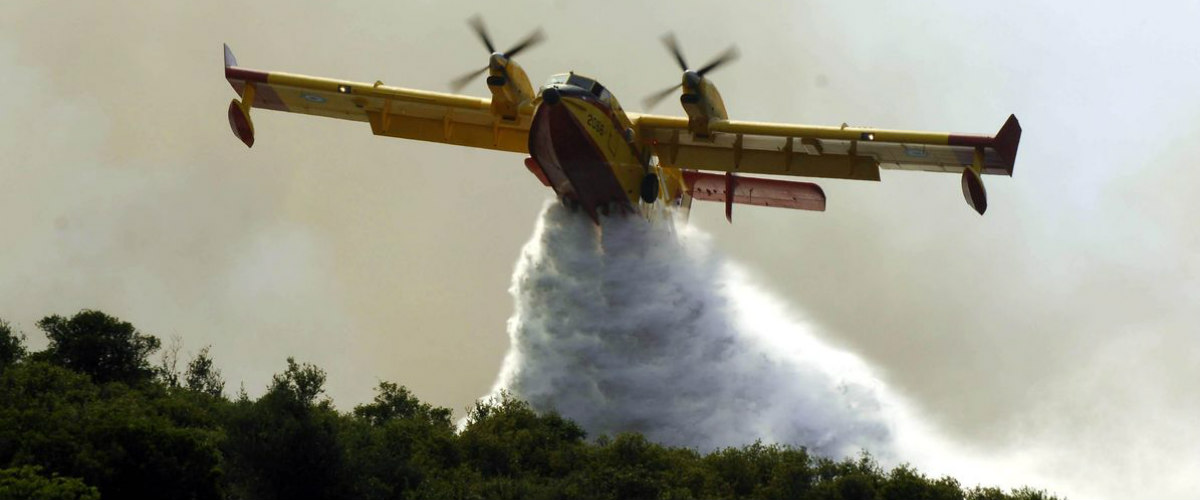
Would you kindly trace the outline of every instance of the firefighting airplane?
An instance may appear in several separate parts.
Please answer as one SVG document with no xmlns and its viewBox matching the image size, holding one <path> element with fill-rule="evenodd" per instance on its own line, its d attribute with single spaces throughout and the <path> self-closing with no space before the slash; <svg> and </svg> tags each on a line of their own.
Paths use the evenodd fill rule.
<svg viewBox="0 0 1200 500">
<path fill-rule="evenodd" d="M 737 56 L 732 48 L 697 70 L 688 65 L 671 34 L 663 39 L 683 72 L 682 82 L 645 100 L 648 108 L 678 90 L 687 118 L 626 112 L 611 93 L 596 80 L 573 72 L 554 75 L 535 93 L 525 72 L 512 58 L 544 38 L 538 30 L 508 50 L 498 52 L 478 17 L 470 23 L 490 54 L 487 66 L 452 82 L 455 92 L 485 72 L 491 99 L 331 79 L 241 68 L 227 44 L 224 49 L 225 77 L 241 98 L 232 100 L 227 112 L 232 132 L 249 147 L 256 140 L 250 109 L 263 108 L 370 123 L 373 134 L 528 154 L 524 164 L 542 184 L 553 189 L 564 205 L 584 211 L 599 224 L 598 213 L 634 212 L 640 203 L 662 203 L 688 210 L 693 199 L 724 202 L 726 218 L 732 221 L 733 203 L 821 211 L 827 206 L 824 191 L 816 184 L 746 176 L 752 174 L 880 181 L 880 168 L 960 173 L 963 198 L 981 215 L 988 206 L 981 174 L 1012 175 L 1022 127 L 1012 115 L 995 136 L 937 133 L 742 121 L 730 119 L 718 90 L 706 74 Z"/>
</svg>

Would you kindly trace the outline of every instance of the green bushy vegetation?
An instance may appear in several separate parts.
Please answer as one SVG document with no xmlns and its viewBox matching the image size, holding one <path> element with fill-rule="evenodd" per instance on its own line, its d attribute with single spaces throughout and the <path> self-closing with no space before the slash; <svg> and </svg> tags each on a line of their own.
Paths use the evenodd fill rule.
<svg viewBox="0 0 1200 500">
<path fill-rule="evenodd" d="M 804 448 L 759 443 L 702 454 L 691 449 L 658 445 L 635 433 L 590 439 L 578 424 L 553 413 L 539 413 L 524 402 L 507 395 L 469 407 L 466 427 L 457 433 L 449 409 L 430 406 L 398 383 L 380 382 L 374 400 L 345 413 L 337 410 L 323 391 L 326 375 L 320 368 L 289 359 L 261 397 L 252 400 L 243 393 L 230 398 L 206 347 L 176 372 L 175 348 L 156 366 L 149 359 L 163 346 L 160 340 L 100 311 L 83 311 L 71 317 L 48 316 L 36 324 L 50 340 L 46 350 L 28 353 L 22 336 L 0 320 L 0 499 L 206 499 L 605 498 L 965 499 L 978 500 L 1056 498 L 1040 490 L 964 487 L 951 477 L 929 478 L 906 465 L 885 471 L 868 455 L 841 461 L 809 455 Z"/>
</svg>

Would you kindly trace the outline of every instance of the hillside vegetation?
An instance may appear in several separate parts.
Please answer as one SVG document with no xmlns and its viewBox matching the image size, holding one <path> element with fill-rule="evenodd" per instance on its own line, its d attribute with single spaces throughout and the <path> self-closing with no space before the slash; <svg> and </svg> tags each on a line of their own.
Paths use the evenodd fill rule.
<svg viewBox="0 0 1200 500">
<path fill-rule="evenodd" d="M 177 359 L 178 347 L 163 350 L 161 340 L 103 312 L 85 310 L 70 317 L 49 316 L 36 323 L 50 341 L 45 351 L 27 352 L 23 337 L 0 320 L 0 499 L 188 499 L 623 498 L 954 499 L 1045 499 L 1054 497 L 1029 487 L 1010 491 L 987 487 L 964 487 L 951 477 L 929 478 L 907 465 L 884 471 L 865 451 L 859 458 L 839 461 L 810 455 L 804 448 L 759 443 L 708 453 L 651 443 L 639 434 L 589 437 L 577 424 L 556 414 L 535 412 L 527 403 L 508 397 L 470 407 L 465 428 L 457 433 L 449 410 L 423 403 L 402 385 L 382 381 L 372 402 L 339 412 L 322 390 L 327 376 L 320 368 L 289 359 L 261 397 L 252 400 L 243 392 L 231 397 L 206 348 L 186 362 Z"/>
</svg>

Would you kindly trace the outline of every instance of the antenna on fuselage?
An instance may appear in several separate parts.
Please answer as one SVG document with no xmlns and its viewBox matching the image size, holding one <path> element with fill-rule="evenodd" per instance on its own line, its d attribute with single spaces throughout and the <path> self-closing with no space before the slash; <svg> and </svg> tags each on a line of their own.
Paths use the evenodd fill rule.
<svg viewBox="0 0 1200 500">
<path fill-rule="evenodd" d="M 491 55 L 488 65 L 464 75 L 452 81 L 450 85 L 454 92 L 458 92 L 472 81 L 494 67 L 507 77 L 506 65 L 508 61 L 524 50 L 541 42 L 545 38 L 544 33 L 540 28 L 536 29 L 522 40 L 506 51 L 498 52 L 488 33 L 481 17 L 476 15 L 468 21 L 473 30 L 480 39 Z"/>
<path fill-rule="evenodd" d="M 684 57 L 677 41 L 673 33 L 668 33 L 661 39 L 670 51 L 683 72 L 683 79 L 680 83 L 647 97 L 643 102 L 647 111 L 672 94 L 678 89 L 682 88 L 685 95 L 698 93 L 701 89 L 701 82 L 706 74 L 729 62 L 737 59 L 738 53 L 736 46 L 731 46 L 707 64 L 696 70 L 690 69 Z"/>
</svg>

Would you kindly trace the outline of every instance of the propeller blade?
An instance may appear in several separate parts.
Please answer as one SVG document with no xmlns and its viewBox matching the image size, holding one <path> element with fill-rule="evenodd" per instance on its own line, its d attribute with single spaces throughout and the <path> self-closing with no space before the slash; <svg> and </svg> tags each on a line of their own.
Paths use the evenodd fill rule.
<svg viewBox="0 0 1200 500">
<path fill-rule="evenodd" d="M 544 40 L 544 32 L 539 28 L 508 50 L 503 53 L 507 58 L 513 58 L 520 52 L 529 47 L 537 44 Z"/>
<path fill-rule="evenodd" d="M 496 51 L 495 47 L 487 33 L 485 26 L 482 19 L 479 15 L 477 15 L 470 18 L 469 23 L 475 32 L 480 38 L 490 53 L 495 53 Z"/>
<path fill-rule="evenodd" d="M 488 71 L 489 67 L 486 66 L 478 70 L 473 71 L 458 78 L 452 81 L 450 85 L 452 90 L 455 92 L 462 90 L 465 86 L 482 74 Z"/>
<path fill-rule="evenodd" d="M 671 52 L 676 59 L 682 71 L 687 71 L 688 67 L 674 34 L 669 32 L 662 38 L 663 42 Z"/>
<path fill-rule="evenodd" d="M 700 76 L 704 76 L 706 73 L 711 71 L 722 65 L 737 59 L 739 55 L 736 46 L 731 46 L 719 55 L 712 61 L 697 71 Z"/>
<path fill-rule="evenodd" d="M 647 111 L 672 94 L 677 90 L 682 87 L 682 83 L 681 83 L 649 96 L 643 102 Z"/>
</svg>

